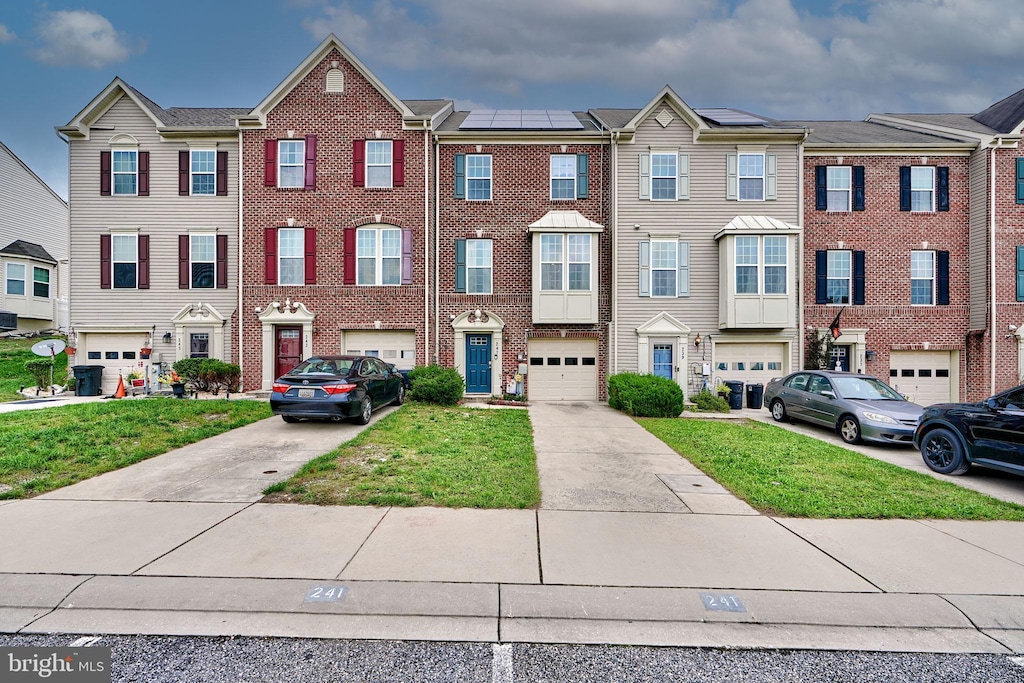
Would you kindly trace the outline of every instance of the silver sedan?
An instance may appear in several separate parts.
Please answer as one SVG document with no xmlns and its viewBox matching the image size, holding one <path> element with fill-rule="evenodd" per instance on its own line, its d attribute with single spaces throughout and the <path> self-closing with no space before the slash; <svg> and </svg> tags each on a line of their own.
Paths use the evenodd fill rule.
<svg viewBox="0 0 1024 683">
<path fill-rule="evenodd" d="M 765 389 L 764 403 L 776 421 L 799 420 L 835 429 L 845 442 L 853 444 L 863 440 L 892 443 L 912 443 L 913 435 L 924 407 L 908 401 L 899 393 L 873 376 L 832 371 L 799 371 L 780 379 L 771 380 Z"/>
</svg>

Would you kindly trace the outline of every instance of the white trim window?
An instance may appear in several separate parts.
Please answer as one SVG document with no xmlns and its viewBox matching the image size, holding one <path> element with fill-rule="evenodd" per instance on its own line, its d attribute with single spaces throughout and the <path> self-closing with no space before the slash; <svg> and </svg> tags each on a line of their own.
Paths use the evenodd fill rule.
<svg viewBox="0 0 1024 683">
<path fill-rule="evenodd" d="M 492 156 L 488 154 L 466 154 L 466 199 L 472 201 L 485 201 L 492 199 Z"/>
<path fill-rule="evenodd" d="M 305 230 L 301 228 L 278 228 L 278 285 L 301 285 L 305 283 L 305 265 L 304 261 L 305 239 Z"/>
<path fill-rule="evenodd" d="M 138 196 L 138 150 L 118 150 L 111 151 L 112 195 L 117 196 Z"/>
<path fill-rule="evenodd" d="M 552 154 L 550 158 L 550 200 L 576 200 L 577 164 L 577 156 L 573 154 Z"/>
<path fill-rule="evenodd" d="M 212 289 L 216 287 L 216 234 L 189 234 L 190 243 L 189 247 L 190 271 L 190 285 L 192 289 Z"/>
<path fill-rule="evenodd" d="M 678 265 L 678 240 L 651 240 L 650 246 L 651 252 L 651 284 L 650 291 L 652 297 L 670 297 L 674 298 L 678 296 L 678 285 L 677 281 Z"/>
<path fill-rule="evenodd" d="M 788 288 L 788 236 L 737 236 L 735 240 L 735 294 L 763 295 L 786 295 Z"/>
<path fill-rule="evenodd" d="M 764 294 L 769 295 L 785 295 L 787 291 L 788 267 L 788 238 L 784 236 L 765 236 L 763 240 L 764 248 Z"/>
<path fill-rule="evenodd" d="M 190 150 L 190 192 L 192 196 L 216 196 L 216 150 Z"/>
<path fill-rule="evenodd" d="M 492 294 L 492 239 L 466 239 L 466 292 L 470 294 Z"/>
<path fill-rule="evenodd" d="M 21 296 L 25 295 L 25 289 L 26 267 L 24 264 L 8 262 L 6 270 L 6 294 L 11 295 Z"/>
<path fill-rule="evenodd" d="M 372 188 L 391 188 L 393 181 L 393 171 L 392 167 L 393 159 L 392 140 L 367 140 L 365 148 L 365 187 Z"/>
<path fill-rule="evenodd" d="M 650 156 L 651 170 L 651 199 L 655 201 L 661 200 L 673 201 L 677 200 L 677 193 L 678 181 L 677 168 L 679 157 L 678 153 L 674 152 L 668 153 L 652 152 Z"/>
<path fill-rule="evenodd" d="M 735 271 L 736 294 L 759 294 L 758 279 L 758 269 L 759 265 L 758 252 L 758 246 L 759 238 L 750 236 L 736 236 L 735 243 L 736 264 Z"/>
<path fill-rule="evenodd" d="M 568 277 L 567 286 L 568 291 L 591 291 L 591 238 L 591 234 L 567 234 L 568 265 L 567 272 Z"/>
<path fill-rule="evenodd" d="M 357 228 L 356 245 L 357 271 L 357 284 L 365 286 L 382 285 L 401 285 L 402 231 L 396 228 Z"/>
<path fill-rule="evenodd" d="M 50 298 L 50 282 L 51 272 L 49 268 L 35 266 L 33 269 L 33 296 L 39 298 Z"/>
<path fill-rule="evenodd" d="M 296 140 L 284 139 L 278 141 L 278 188 L 305 188 L 305 140 Z"/>
<path fill-rule="evenodd" d="M 826 304 L 851 304 L 852 278 L 852 252 L 848 250 L 828 250 L 826 257 Z"/>
<path fill-rule="evenodd" d="M 911 166 L 911 212 L 935 212 L 935 166 Z"/>
<path fill-rule="evenodd" d="M 738 200 L 743 201 L 763 201 L 765 197 L 765 153 L 738 153 Z"/>
<path fill-rule="evenodd" d="M 828 166 L 826 171 L 827 195 L 827 211 L 834 212 L 849 212 L 851 208 L 852 186 L 852 166 Z"/>
<path fill-rule="evenodd" d="M 911 305 L 934 305 L 936 298 L 935 294 L 936 276 L 936 260 L 934 251 L 915 250 L 911 252 Z"/>
<path fill-rule="evenodd" d="M 586 233 L 581 234 L 544 234 L 540 236 L 540 245 L 541 291 L 560 291 L 587 292 L 592 290 L 592 236 Z"/>
<path fill-rule="evenodd" d="M 138 236 L 134 234 L 112 234 L 111 241 L 112 288 L 136 289 L 138 282 Z"/>
<path fill-rule="evenodd" d="M 541 291 L 561 291 L 563 280 L 563 248 L 564 236 L 560 234 L 541 234 L 540 239 L 540 267 L 541 271 L 540 284 Z"/>
</svg>

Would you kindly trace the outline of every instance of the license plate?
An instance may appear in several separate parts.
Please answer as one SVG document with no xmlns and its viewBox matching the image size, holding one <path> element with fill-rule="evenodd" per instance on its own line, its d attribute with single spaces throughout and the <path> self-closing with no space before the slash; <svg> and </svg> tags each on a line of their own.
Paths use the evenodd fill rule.
<svg viewBox="0 0 1024 683">
<path fill-rule="evenodd" d="M 315 389 L 308 388 L 298 389 L 298 398 L 313 398 L 315 395 Z"/>
</svg>

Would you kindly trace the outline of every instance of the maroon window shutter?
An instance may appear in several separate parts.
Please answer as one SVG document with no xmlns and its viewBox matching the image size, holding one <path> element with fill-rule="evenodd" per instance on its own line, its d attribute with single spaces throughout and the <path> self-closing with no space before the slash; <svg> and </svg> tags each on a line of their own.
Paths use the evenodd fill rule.
<svg viewBox="0 0 1024 683">
<path fill-rule="evenodd" d="M 178 285 L 179 289 L 190 289 L 190 238 L 188 234 L 178 236 L 178 269 L 179 281 Z"/>
<path fill-rule="evenodd" d="M 216 154 L 216 196 L 228 196 L 228 151 L 218 151 Z"/>
<path fill-rule="evenodd" d="M 150 289 L 150 272 L 149 247 L 150 239 L 149 235 L 138 235 L 138 289 Z"/>
<path fill-rule="evenodd" d="M 365 140 L 353 140 L 353 187 L 365 187 Z"/>
<path fill-rule="evenodd" d="M 190 151 L 186 150 L 179 150 L 179 189 L 178 187 L 179 196 L 188 196 L 190 193 Z"/>
<path fill-rule="evenodd" d="M 138 196 L 149 196 L 149 151 L 138 151 Z"/>
<path fill-rule="evenodd" d="M 101 289 L 111 289 L 111 284 L 112 265 L 111 262 L 111 235 L 105 234 L 100 236 L 100 285 Z"/>
<path fill-rule="evenodd" d="M 277 284 L 277 265 L 276 261 L 277 255 L 277 228 L 265 228 L 265 284 Z"/>
<path fill-rule="evenodd" d="M 393 177 L 392 181 L 393 187 L 400 187 L 404 186 L 404 140 L 394 140 L 392 144 L 393 156 Z"/>
<path fill-rule="evenodd" d="M 101 196 L 111 196 L 111 151 L 100 151 L 100 192 Z"/>
<path fill-rule="evenodd" d="M 305 137 L 305 164 L 304 189 L 309 190 L 316 190 L 316 167 L 317 145 L 317 137 L 314 135 L 309 135 Z"/>
<path fill-rule="evenodd" d="M 413 283 L 413 230 L 408 228 L 402 229 L 402 250 L 401 273 L 401 284 L 405 285 Z"/>
<path fill-rule="evenodd" d="M 343 283 L 346 285 L 356 285 L 356 228 L 350 227 L 344 229 L 343 240 L 343 247 L 344 251 L 343 260 Z"/>
<path fill-rule="evenodd" d="M 228 287 L 228 235 L 216 235 L 216 288 L 225 289 Z"/>
<path fill-rule="evenodd" d="M 265 172 L 264 185 L 273 187 L 277 185 L 277 157 L 278 145 L 276 139 L 269 139 L 265 141 Z"/>
<path fill-rule="evenodd" d="M 305 228 L 304 243 L 305 251 L 304 256 L 305 284 L 316 284 L 316 229 L 311 227 Z"/>
</svg>

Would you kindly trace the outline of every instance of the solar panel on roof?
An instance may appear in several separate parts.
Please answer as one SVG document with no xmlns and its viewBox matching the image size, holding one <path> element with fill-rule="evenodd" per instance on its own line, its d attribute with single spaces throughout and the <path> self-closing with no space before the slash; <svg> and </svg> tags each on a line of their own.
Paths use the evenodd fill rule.
<svg viewBox="0 0 1024 683">
<path fill-rule="evenodd" d="M 769 121 L 745 112 L 727 108 L 703 108 L 701 109 L 695 109 L 696 113 L 702 117 L 716 124 L 724 126 L 743 126 L 754 125 L 763 126 L 768 125 Z"/>
<path fill-rule="evenodd" d="M 579 130 L 585 128 L 572 112 L 564 110 L 472 110 L 459 126 L 459 130 L 551 130 L 555 129 L 568 130 Z"/>
</svg>

